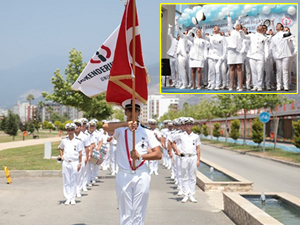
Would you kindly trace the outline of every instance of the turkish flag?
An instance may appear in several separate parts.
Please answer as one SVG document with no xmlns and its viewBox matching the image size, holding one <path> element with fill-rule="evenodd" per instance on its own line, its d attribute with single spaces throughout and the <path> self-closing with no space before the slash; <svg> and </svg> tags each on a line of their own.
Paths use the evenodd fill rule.
<svg viewBox="0 0 300 225">
<path fill-rule="evenodd" d="M 126 5 L 122 20 L 116 45 L 113 63 L 110 73 L 110 76 L 107 88 L 106 99 L 107 103 L 112 103 L 117 105 L 121 105 L 123 101 L 132 98 L 133 91 L 132 84 L 132 78 L 134 75 L 136 84 L 135 93 L 136 99 L 138 99 L 145 104 L 146 104 L 148 96 L 147 83 L 147 75 L 143 59 L 141 45 L 141 39 L 138 18 L 137 14 L 136 7 L 133 8 L 133 0 L 129 0 Z M 133 10 L 135 10 L 135 74 L 133 74 L 133 58 L 132 54 L 133 36 L 132 32 L 133 26 Z"/>
</svg>

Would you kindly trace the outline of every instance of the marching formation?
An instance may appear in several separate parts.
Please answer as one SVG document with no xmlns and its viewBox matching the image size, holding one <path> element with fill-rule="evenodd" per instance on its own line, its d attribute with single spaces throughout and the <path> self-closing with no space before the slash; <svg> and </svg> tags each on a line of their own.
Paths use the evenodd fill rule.
<svg viewBox="0 0 300 225">
<path fill-rule="evenodd" d="M 76 119 L 71 123 L 66 124 L 65 128 L 67 131 L 67 137 L 63 139 L 58 147 L 62 163 L 63 189 L 64 197 L 66 198 L 65 205 L 76 204 L 75 198 L 81 198 L 81 193 L 88 191 L 87 187 L 92 187 L 98 177 L 99 165 L 101 164 L 103 170 L 108 170 L 109 166 L 111 169 L 111 175 L 115 175 L 118 171 L 118 167 L 116 163 L 116 141 L 113 137 L 109 137 L 107 133 L 103 129 L 97 130 L 97 125 L 98 121 L 95 119 L 89 121 L 85 118 Z M 106 121 L 102 122 L 106 124 Z"/>
<path fill-rule="evenodd" d="M 206 88 L 210 90 L 222 90 L 224 89 L 241 91 L 246 90 L 259 92 L 264 90 L 269 91 L 274 90 L 279 91 L 283 90 L 288 91 L 291 87 L 291 72 L 296 73 L 296 68 L 292 68 L 292 63 L 297 56 L 297 45 L 295 36 L 290 33 L 290 29 L 279 23 L 274 27 L 274 17 L 271 21 L 267 19 L 258 24 L 255 33 L 248 32 L 247 28 L 240 22 L 241 16 L 233 26 L 230 15 L 227 16 L 228 28 L 228 33 L 225 37 L 225 33 L 220 31 L 220 27 L 216 26 L 213 29 L 213 34 L 205 33 L 205 25 L 202 20 L 202 30 L 197 26 L 189 30 L 183 32 L 179 29 L 178 22 L 178 17 L 175 18 L 175 27 L 178 35 L 175 39 L 171 33 L 171 26 L 169 23 L 168 34 L 171 40 L 171 46 L 167 53 L 170 59 L 171 78 L 172 80 L 171 86 L 180 89 L 197 89 Z M 273 67 L 274 63 L 276 66 L 276 76 Z"/>
<path fill-rule="evenodd" d="M 87 187 L 92 187 L 98 177 L 99 167 L 100 163 L 103 170 L 107 170 L 111 167 L 111 175 L 116 175 L 116 191 L 120 216 L 120 224 L 143 224 L 145 217 L 149 194 L 151 175 L 159 175 L 158 166 L 158 160 L 163 159 L 163 165 L 171 171 L 171 176 L 178 188 L 178 195 L 183 197 L 182 203 L 189 201 L 196 203 L 195 195 L 196 179 L 196 172 L 200 162 L 200 136 L 192 132 L 194 122 L 193 118 L 179 118 L 172 121 L 168 120 L 164 121 L 164 127 L 161 131 L 156 128 L 157 124 L 156 120 L 152 119 L 148 120 L 148 129 L 137 122 L 142 104 L 139 100 L 136 100 L 135 111 L 135 121 L 133 118 L 132 107 L 133 109 L 132 100 L 128 99 L 122 104 L 125 111 L 126 122 L 109 122 L 103 121 L 103 129 L 97 130 L 96 126 L 98 121 L 94 119 L 90 121 L 84 118 L 75 120 L 71 123 L 66 124 L 67 137 L 63 138 L 59 146 L 59 152 L 62 162 L 63 186 L 63 192 L 66 199 L 65 205 L 76 204 L 75 198 L 81 198 L 81 192 L 88 191 Z M 133 147 L 133 133 L 135 133 L 135 147 Z"/>
</svg>

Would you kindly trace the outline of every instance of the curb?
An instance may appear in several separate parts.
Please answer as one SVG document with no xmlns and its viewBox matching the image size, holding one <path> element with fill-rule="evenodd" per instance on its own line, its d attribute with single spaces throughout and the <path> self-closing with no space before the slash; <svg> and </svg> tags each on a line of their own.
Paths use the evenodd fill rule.
<svg viewBox="0 0 300 225">
<path fill-rule="evenodd" d="M 218 148 L 222 149 L 227 150 L 241 154 L 243 154 L 259 158 L 267 159 L 268 160 L 277 162 L 291 166 L 300 168 L 300 164 L 296 163 L 294 163 L 282 160 L 277 159 L 264 156 L 257 155 L 249 152 L 245 152 L 231 149 L 224 147 L 219 147 Z M 205 144 L 207 143 L 203 144 L 203 145 L 207 145 L 212 147 L 218 147 L 216 146 L 209 144 Z"/>
<path fill-rule="evenodd" d="M 62 171 L 60 170 L 12 170 L 10 171 L 9 171 L 11 179 L 12 178 L 16 178 L 31 177 L 62 177 Z M 115 176 L 109 175 L 101 175 L 103 176 L 98 176 L 99 179 L 110 179 L 115 178 Z M 6 178 L 4 171 L 0 171 L 0 178 Z"/>
</svg>

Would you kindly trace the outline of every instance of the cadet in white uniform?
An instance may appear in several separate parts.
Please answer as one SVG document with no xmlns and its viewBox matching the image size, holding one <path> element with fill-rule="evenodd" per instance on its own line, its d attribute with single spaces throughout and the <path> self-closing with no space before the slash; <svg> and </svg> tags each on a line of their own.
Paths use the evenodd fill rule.
<svg viewBox="0 0 300 225">
<path fill-rule="evenodd" d="M 272 86 L 273 86 L 272 76 L 273 66 L 273 62 L 270 45 L 272 37 L 272 36 L 267 34 L 267 26 L 265 25 L 262 26 L 263 30 L 263 34 L 267 39 L 268 51 L 268 58 L 266 58 L 264 66 L 265 76 L 264 83 L 265 81 L 266 90 L 269 91 L 270 91 Z"/>
<path fill-rule="evenodd" d="M 84 151 L 84 147 L 82 144 L 81 140 L 75 137 L 74 134 L 76 127 L 75 123 L 67 123 L 64 128 L 67 130 L 68 136 L 62 140 L 59 146 L 58 145 L 60 155 L 62 160 L 62 166 L 63 186 L 63 190 L 66 200 L 65 204 L 67 205 L 71 203 L 73 205 L 77 203 L 75 201 L 77 185 L 78 177 L 78 173 L 81 169 L 82 153 L 83 149 Z"/>
<path fill-rule="evenodd" d="M 178 76 L 178 68 L 177 53 L 177 49 L 178 41 L 180 37 L 178 33 L 177 38 L 174 38 L 172 34 L 171 33 L 171 29 L 172 25 L 169 24 L 168 33 L 169 38 L 170 36 L 171 42 L 171 46 L 166 54 L 170 57 L 169 60 L 170 65 L 172 82 L 172 86 L 177 86 L 180 84 Z"/>
<path fill-rule="evenodd" d="M 268 57 L 268 53 L 269 49 L 268 48 L 267 39 L 262 33 L 262 25 L 258 25 L 260 26 L 257 26 L 257 33 L 254 34 L 252 33 L 248 35 L 244 35 L 244 33 L 240 33 L 246 39 L 250 40 L 250 48 L 247 54 L 247 57 L 249 57 L 250 65 L 252 74 L 252 78 L 253 88 L 251 91 L 262 91 L 263 74 L 264 70 L 264 63 L 265 61 Z"/>
<path fill-rule="evenodd" d="M 119 167 L 119 171 L 116 176 L 116 191 L 118 202 L 120 218 L 120 225 L 131 224 L 143 225 L 144 223 L 148 200 L 149 194 L 149 190 L 151 178 L 148 167 L 145 163 L 145 160 L 157 160 L 161 159 L 160 144 L 151 131 L 142 127 L 141 125 L 136 122 L 131 121 L 133 120 L 137 120 L 139 115 L 142 104 L 139 100 L 136 100 L 135 108 L 136 112 L 135 117 L 137 118 L 132 118 L 132 100 L 130 99 L 124 101 L 122 105 L 124 107 L 127 118 L 127 122 L 117 122 L 104 124 L 103 128 L 118 141 L 117 150 L 117 163 Z M 132 130 L 135 130 L 135 150 L 133 150 L 132 135 Z M 133 168 L 133 164 L 132 160 L 135 160 L 136 164 L 136 168 Z M 152 150 L 148 154 L 148 146 Z"/>
<path fill-rule="evenodd" d="M 171 162 L 170 158 L 168 154 L 168 150 L 166 144 L 166 139 L 167 133 L 169 129 L 168 127 L 168 123 L 172 121 L 168 120 L 165 120 L 164 122 L 163 120 L 164 126 L 164 127 L 161 131 L 162 136 L 161 139 L 161 144 L 163 148 L 163 164 L 166 168 L 170 169 L 171 167 Z"/>
<path fill-rule="evenodd" d="M 228 40 L 227 45 L 228 53 L 227 62 L 230 66 L 230 77 L 231 85 L 229 89 L 229 90 L 233 90 L 234 78 L 235 74 L 235 70 L 237 71 L 238 79 L 239 86 L 238 91 L 243 91 L 243 78 L 242 69 L 243 59 L 243 55 L 241 52 L 243 41 L 241 36 L 242 30 L 242 26 L 240 23 L 240 17 L 236 22 L 236 28 L 234 31 L 231 17 L 227 14 L 228 25 L 231 35 L 227 40 Z"/>
<path fill-rule="evenodd" d="M 277 87 L 277 91 L 280 91 L 283 87 L 285 91 L 289 91 L 288 78 L 288 71 L 289 59 L 294 56 L 297 55 L 297 45 L 295 40 L 292 35 L 289 34 L 285 32 L 283 32 L 283 26 L 280 22 L 276 26 L 277 33 L 274 35 L 271 41 L 271 46 L 273 57 L 276 63 L 276 67 L 277 73 L 276 72 Z M 295 49 L 292 53 L 291 49 Z M 283 84 L 281 80 L 281 79 L 283 79 Z"/>
<path fill-rule="evenodd" d="M 79 172 L 78 178 L 77 189 L 77 197 L 80 198 L 81 196 L 81 189 L 82 191 L 85 187 L 86 189 L 86 184 L 84 183 L 86 175 L 87 175 L 87 165 L 88 160 L 87 157 L 89 154 L 89 148 L 90 144 L 89 141 L 89 137 L 88 135 L 83 133 L 81 130 L 82 123 L 81 122 L 79 119 L 76 119 L 72 122 L 76 125 L 75 134 L 74 132 L 75 137 L 81 140 L 84 147 L 84 151 L 83 149 L 82 154 L 81 168 Z"/>
<path fill-rule="evenodd" d="M 189 65 L 191 69 L 192 67 L 192 85 L 191 89 L 196 89 L 196 82 L 198 85 L 197 90 L 201 89 L 202 69 L 204 68 L 204 64 L 205 60 L 207 57 L 207 49 L 209 46 L 209 42 L 208 42 L 202 37 L 202 33 L 200 29 L 196 29 L 196 33 L 195 37 L 190 40 L 192 40 L 192 44 L 189 56 Z M 197 80 L 196 77 L 196 71 L 197 73 Z M 193 31 L 195 31 L 195 28 L 193 28 Z"/>
<path fill-rule="evenodd" d="M 187 32 L 182 33 L 179 28 L 178 23 L 178 17 L 176 17 L 175 21 L 175 25 L 177 33 L 180 35 L 180 40 L 179 38 L 177 49 L 178 65 L 178 69 L 179 77 L 182 83 L 182 85 L 180 88 L 180 89 L 184 89 L 188 87 L 188 82 L 187 78 L 189 71 L 190 68 L 188 67 L 187 69 L 188 51 L 188 43 Z"/>
<path fill-rule="evenodd" d="M 180 133 L 174 137 L 174 147 L 181 157 L 182 178 L 182 182 L 183 192 L 184 197 L 182 200 L 183 204 L 189 200 L 194 203 L 198 202 L 197 201 L 194 196 L 195 195 L 196 179 L 196 174 L 197 168 L 200 164 L 200 140 L 199 135 L 192 132 L 192 129 L 194 121 L 193 118 L 188 117 L 185 121 L 186 131 L 182 133 Z M 176 144 L 179 141 L 181 144 L 181 151 L 178 150 Z"/>
<path fill-rule="evenodd" d="M 150 119 L 149 118 L 148 123 L 150 127 L 150 130 L 153 131 L 154 134 L 156 138 L 160 143 L 161 141 L 161 135 L 160 131 L 156 128 L 156 125 L 157 123 L 155 119 Z M 158 160 L 149 160 L 150 175 L 152 175 L 154 172 L 154 175 L 158 175 Z"/>
<path fill-rule="evenodd" d="M 211 90 L 215 89 L 216 90 L 220 90 L 221 80 L 221 66 L 226 57 L 227 51 L 226 41 L 224 37 L 220 35 L 220 28 L 216 25 L 213 29 L 213 36 L 205 36 L 205 40 L 209 41 L 210 45 L 208 56 L 208 62 L 210 81 L 210 85 L 209 89 Z M 202 30 L 204 34 L 205 32 L 205 26 L 204 24 Z"/>
<path fill-rule="evenodd" d="M 244 76 L 246 79 L 246 88 L 247 90 L 251 90 L 251 69 L 249 59 L 247 56 L 247 52 L 249 51 L 250 45 L 250 40 L 244 39 L 243 40 L 243 46 L 241 52 L 243 53 L 243 57 L 244 73 L 245 74 Z M 247 35 L 248 35 L 248 33 L 247 28 L 243 27 L 244 34 Z"/>
</svg>

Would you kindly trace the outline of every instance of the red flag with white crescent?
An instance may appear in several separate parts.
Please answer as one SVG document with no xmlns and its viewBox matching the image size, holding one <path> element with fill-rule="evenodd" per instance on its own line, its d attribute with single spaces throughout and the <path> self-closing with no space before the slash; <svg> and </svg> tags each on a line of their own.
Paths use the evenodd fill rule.
<svg viewBox="0 0 300 225">
<path fill-rule="evenodd" d="M 141 39 L 138 18 L 136 8 L 135 9 L 135 18 L 136 23 L 135 30 L 135 38 L 136 42 L 135 47 L 135 74 L 133 74 L 132 42 L 133 40 L 132 32 L 133 26 L 133 1 L 129 0 L 126 5 L 121 24 L 117 41 L 112 68 L 111 68 L 109 81 L 107 89 L 106 98 L 106 102 L 120 105 L 127 99 L 132 98 L 133 89 L 132 86 L 132 77 L 135 76 L 136 88 L 136 93 L 135 91 L 136 98 L 143 102 L 145 104 L 147 101 L 148 96 L 147 83 L 147 75 L 143 59 L 141 45 Z"/>
</svg>

